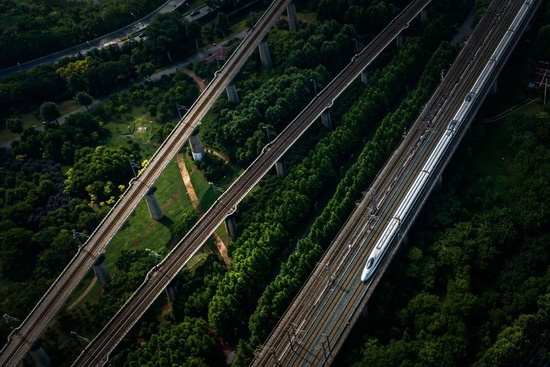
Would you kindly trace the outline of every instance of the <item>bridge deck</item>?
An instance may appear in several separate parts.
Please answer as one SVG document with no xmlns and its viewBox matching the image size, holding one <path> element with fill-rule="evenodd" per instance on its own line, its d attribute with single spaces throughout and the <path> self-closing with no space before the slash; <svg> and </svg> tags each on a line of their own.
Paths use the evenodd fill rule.
<svg viewBox="0 0 550 367">
<path fill-rule="evenodd" d="M 429 123 L 429 131 L 425 131 L 423 118 L 418 119 L 370 188 L 377 193 L 379 210 L 375 213 L 378 218 L 366 216 L 373 204 L 370 195 L 365 196 L 321 261 L 322 264 L 330 264 L 330 277 L 322 266 L 317 267 L 308 280 L 253 361 L 252 366 L 318 366 L 330 364 L 341 347 L 347 335 L 365 307 L 369 298 L 397 250 L 396 244 L 369 285 L 360 281 L 361 271 L 373 245 L 377 240 L 429 155 L 474 84 L 523 2 L 511 2 L 501 0 L 493 2 L 465 47 L 428 103 L 432 108 L 431 112 L 434 117 Z M 437 174 L 433 174 L 429 188 L 433 187 Z M 476 57 L 470 62 L 470 50 Z M 424 196 L 424 201 L 430 193 L 428 189 Z M 420 210 L 422 201 L 415 211 Z M 424 140 L 419 139 L 423 133 Z"/>
</svg>

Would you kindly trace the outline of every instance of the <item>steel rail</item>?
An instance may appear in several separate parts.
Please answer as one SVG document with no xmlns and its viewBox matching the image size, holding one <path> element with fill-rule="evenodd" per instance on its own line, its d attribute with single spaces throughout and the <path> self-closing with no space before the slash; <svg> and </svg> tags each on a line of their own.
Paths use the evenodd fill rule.
<svg viewBox="0 0 550 367">
<path fill-rule="evenodd" d="M 103 252 L 110 241 L 122 226 L 145 195 L 149 188 L 158 178 L 206 114 L 224 88 L 229 84 L 258 44 L 262 41 L 280 14 L 290 2 L 290 0 L 279 0 L 272 3 L 259 20 L 252 31 L 248 34 L 183 118 L 150 160 L 148 165 L 138 179 L 133 179 L 128 188 L 85 243 L 85 251 L 81 248 L 18 328 L 13 331 L 8 338 L 8 342 L 0 352 L 0 366 L 12 366 L 22 359 L 33 343 L 50 323 L 92 266 L 96 258 Z"/>
<path fill-rule="evenodd" d="M 281 132 L 275 140 L 265 148 L 263 152 L 217 201 L 212 207 L 162 262 L 149 273 L 146 280 L 92 342 L 83 352 L 74 364 L 85 366 L 100 365 L 106 362 L 108 355 L 120 340 L 137 321 L 147 308 L 165 288 L 170 280 L 175 276 L 213 232 L 223 221 L 228 214 L 303 133 L 320 115 L 364 69 L 399 33 L 425 6 L 431 0 L 417 0 L 403 11 L 400 16 L 391 22 L 387 29 L 368 46 L 321 92 L 311 102 L 286 129 Z"/>
<path fill-rule="evenodd" d="M 291 360 L 282 358 L 277 360 L 273 360 L 277 354 L 274 346 L 279 346 L 283 345 L 285 354 L 289 349 L 293 351 L 293 355 L 297 355 L 296 351 L 306 349 L 300 344 L 301 340 L 294 335 L 294 340 L 290 336 L 290 343 L 286 343 L 283 341 L 284 337 L 284 329 L 293 323 L 291 319 L 293 315 L 291 311 L 297 308 L 303 309 L 307 309 L 309 307 L 310 312 L 318 315 L 319 314 L 326 313 L 327 310 L 333 309 L 335 302 L 328 303 L 324 310 L 320 311 L 316 308 L 317 301 L 311 308 L 311 300 L 309 305 L 300 304 L 299 306 L 296 305 L 296 301 L 301 300 L 301 294 L 300 294 L 295 298 L 295 302 L 290 306 L 285 315 L 281 321 L 275 329 L 277 332 L 272 333 L 272 334 L 254 362 L 253 365 L 269 365 L 269 363 L 273 363 L 275 365 L 291 365 L 294 361 L 291 357 Z M 352 269 L 348 268 L 348 269 L 343 276 L 349 278 L 346 283 L 357 281 L 358 275 L 358 271 L 362 268 L 366 255 L 370 249 L 366 249 L 368 250 L 363 252 L 363 257 L 357 262 L 355 262 L 356 266 Z M 312 360 L 302 360 L 301 363 L 305 363 L 307 365 L 321 365 L 319 355 L 322 349 L 324 355 L 328 347 L 329 354 L 332 354 L 333 350 L 331 351 L 330 341 L 326 348 L 323 343 L 323 345 L 319 346 L 319 340 L 318 338 L 316 346 L 317 350 L 317 355 L 313 352 L 310 351 L 309 355 L 315 355 L 316 359 Z M 334 329 L 350 329 L 349 324 L 350 319 L 346 322 L 342 322 L 342 319 L 336 321 L 340 323 L 334 324 L 339 327 L 328 328 L 329 331 L 325 330 L 325 335 L 331 335 L 332 338 L 335 333 L 344 334 L 343 330 L 337 331 Z M 308 281 L 310 284 L 310 286 L 304 286 L 302 289 L 305 291 L 300 293 L 305 293 L 306 292 L 311 295 L 313 293 L 311 289 L 315 287 L 319 287 L 319 283 L 316 279 L 321 279 L 321 283 L 325 281 L 325 277 L 319 276 L 315 277 L 313 274 Z M 337 347 L 338 349 L 343 341 L 342 338 L 338 338 L 336 341 L 331 344 L 335 345 L 332 348 Z M 422 129 L 422 121 L 416 123 L 417 128 L 417 132 L 414 136 L 417 138 L 419 134 L 420 129 Z M 348 252 L 344 253 L 342 260 L 342 262 L 349 257 L 351 249 L 352 248 L 348 247 Z M 457 97 L 454 103 L 454 107 L 459 106 L 463 99 Z M 344 288 L 346 282 L 340 284 L 335 286 L 331 289 L 331 292 L 338 293 L 333 291 L 339 286 Z M 463 81 L 462 86 L 462 93 L 466 93 L 468 91 L 467 87 Z M 310 323 L 317 326 L 321 324 L 320 320 L 316 319 Z M 389 213 L 393 213 L 393 209 L 391 208 L 385 210 L 386 218 Z M 482 62 L 477 62 L 477 71 L 485 64 Z M 401 149 L 401 157 L 403 156 L 402 151 L 409 151 L 408 148 L 398 148 L 398 152 Z M 453 115 L 449 111 L 446 115 L 442 121 L 445 122 L 445 119 Z M 434 95 L 436 100 L 442 95 L 437 92 Z M 410 147 L 411 140 L 409 138 L 409 145 L 403 144 L 400 146 L 405 147 Z M 450 71 L 449 75 L 451 81 L 455 78 Z M 476 81 L 470 77 L 468 80 L 470 84 Z M 326 286 L 323 286 L 320 292 L 325 292 L 327 288 Z M 480 23 L 484 24 L 487 28 L 487 19 L 486 19 Z M 443 83 L 438 90 L 445 87 L 448 83 Z M 349 307 L 354 307 L 357 311 L 358 304 L 352 306 L 348 304 Z M 392 181 L 391 179 L 390 185 L 396 181 L 397 175 Z M 319 333 L 314 331 L 310 334 L 315 335 L 319 335 Z M 325 256 L 322 262 L 325 263 L 330 262 L 325 260 L 327 257 Z M 345 252 L 345 247 L 342 245 L 341 252 Z M 452 69 L 457 70 L 456 62 Z M 438 136 L 442 133 L 444 129 L 440 129 Z M 439 140 L 434 138 L 430 141 L 436 142 Z M 388 178 L 382 175 L 382 180 L 386 180 Z M 362 203 L 366 202 L 370 198 L 365 198 Z M 400 201 L 395 199 L 391 201 L 395 203 Z M 478 26 L 478 30 L 476 30 L 476 35 L 480 32 Z M 339 241 L 338 237 L 335 241 L 335 245 Z M 485 52 L 485 58 L 488 58 L 487 52 Z M 314 344 L 312 340 L 311 342 L 308 342 L 309 345 Z M 316 271 L 314 272 L 320 273 L 321 271 L 316 269 Z M 430 103 L 435 100 L 433 96 Z M 468 73 L 472 74 L 472 71 L 468 70 Z M 409 173 L 409 177 L 413 177 L 411 173 Z M 350 217 L 354 218 L 355 213 Z M 398 204 L 394 204 L 393 207 L 394 208 Z M 409 182 L 412 180 L 408 179 L 407 181 Z M 325 359 L 329 356 L 325 355 Z M 322 362 L 324 363 L 327 361 L 323 360 Z M 417 169 L 420 166 L 416 165 Z M 341 243 L 344 243 L 348 240 L 346 240 Z M 315 297 L 317 298 L 312 299 L 319 299 L 319 297 Z M 336 299 L 336 296 L 331 298 Z M 497 37 L 493 39 L 500 39 Z M 427 158 L 425 155 L 423 159 Z M 331 249 L 335 247 L 336 246 L 332 246 Z M 376 185 L 377 181 L 373 184 Z M 462 56 L 465 53 L 461 53 Z M 459 55 L 459 59 L 462 57 Z M 355 211 L 359 213 L 359 210 Z M 332 296 L 329 294 L 329 298 Z M 366 222 L 369 223 L 368 219 Z M 413 148 L 411 151 L 415 150 Z M 296 328 L 294 325 L 294 330 Z M 464 59 L 464 56 L 461 58 Z M 420 127 L 417 126 L 420 124 Z M 382 221 L 378 221 L 379 223 Z"/>
</svg>

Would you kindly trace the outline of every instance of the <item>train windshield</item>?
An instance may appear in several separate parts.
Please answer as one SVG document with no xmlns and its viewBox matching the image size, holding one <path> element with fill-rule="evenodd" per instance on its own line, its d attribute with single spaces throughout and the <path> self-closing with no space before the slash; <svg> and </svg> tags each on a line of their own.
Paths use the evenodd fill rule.
<svg viewBox="0 0 550 367">
<path fill-rule="evenodd" d="M 369 269 L 371 268 L 374 262 L 374 258 L 370 258 L 367 263 L 367 264 L 366 268 Z"/>
</svg>

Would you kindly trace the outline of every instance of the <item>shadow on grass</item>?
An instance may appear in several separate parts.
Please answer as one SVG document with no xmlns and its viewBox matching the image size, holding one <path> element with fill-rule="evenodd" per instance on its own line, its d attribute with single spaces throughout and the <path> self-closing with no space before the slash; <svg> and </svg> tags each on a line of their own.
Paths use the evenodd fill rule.
<svg viewBox="0 0 550 367">
<path fill-rule="evenodd" d="M 169 229 L 171 229 L 174 223 L 174 221 L 173 220 L 166 216 L 163 217 L 163 218 L 158 221 L 158 222 L 164 226 Z"/>
</svg>

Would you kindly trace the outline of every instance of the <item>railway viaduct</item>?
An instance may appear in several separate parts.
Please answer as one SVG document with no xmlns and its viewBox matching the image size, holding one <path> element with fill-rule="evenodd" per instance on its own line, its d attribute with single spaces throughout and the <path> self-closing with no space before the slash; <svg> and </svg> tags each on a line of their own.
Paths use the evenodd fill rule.
<svg viewBox="0 0 550 367">
<path fill-rule="evenodd" d="M 269 50 L 265 37 L 279 16 L 286 10 L 288 15 L 290 30 L 297 30 L 299 25 L 295 7 L 291 0 L 278 0 L 273 2 L 222 68 L 153 156 L 140 176 L 132 179 L 128 188 L 96 229 L 79 249 L 75 256 L 25 319 L 10 335 L 7 343 L 0 351 L 0 366 L 15 366 L 29 350 L 38 366 L 48 366 L 49 359 L 38 343 L 39 336 L 52 320 L 86 274 L 89 268 L 93 268 L 102 283 L 108 281 L 109 275 L 103 263 L 105 248 L 130 215 L 144 196 L 151 215 L 156 220 L 163 218 L 163 214 L 155 194 L 154 183 L 186 141 L 190 141 L 195 159 L 202 159 L 202 147 L 196 133 L 196 128 L 221 93 L 226 89 L 229 99 L 238 97 L 232 80 L 255 49 L 259 47 L 262 64 L 268 68 L 271 64 Z"/>
<path fill-rule="evenodd" d="M 273 141 L 264 148 L 263 152 L 217 201 L 214 205 L 186 235 L 163 261 L 148 273 L 146 280 L 82 353 L 74 365 L 79 366 L 94 366 L 106 363 L 109 354 L 120 340 L 189 260 L 223 220 L 234 211 L 236 206 L 265 174 L 274 165 L 313 122 L 322 114 L 353 80 L 359 76 L 370 62 L 388 45 L 392 42 L 414 17 L 421 13 L 430 0 L 417 0 L 402 11 L 378 37 L 359 54 L 355 56 L 350 64 L 321 92 L 311 102 L 286 129 L 281 132 Z M 220 73 L 225 73 L 223 68 Z"/>
<path fill-rule="evenodd" d="M 251 366 L 327 366 L 331 364 L 356 321 L 363 315 L 367 315 L 367 302 L 399 248 L 416 217 L 432 191 L 442 184 L 442 173 L 460 142 L 486 95 L 493 86 L 499 73 L 540 3 L 540 0 L 515 1 L 494 0 L 481 20 L 469 41 L 413 126 L 372 184 L 336 238 L 264 344 L 256 350 L 255 358 Z M 440 140 L 447 133 L 455 134 L 451 144 L 444 153 L 427 183 L 418 193 L 418 199 L 405 219 L 401 222 L 399 232 L 393 241 L 386 257 L 373 278 L 366 283 L 360 281 L 361 272 L 371 250 L 378 241 L 398 208 L 413 189 L 413 183 Z M 473 104 L 456 131 L 448 132 L 454 117 L 470 97 Z M 497 49 L 501 51 L 502 57 L 494 58 Z M 527 4 L 529 11 L 522 12 Z M 373 199 L 375 191 L 379 199 Z M 488 69 L 493 61 L 496 65 Z"/>
<path fill-rule="evenodd" d="M 106 246 L 144 196 L 153 219 L 160 219 L 163 215 L 154 193 L 153 184 L 186 140 L 190 140 L 195 159 L 201 159 L 202 149 L 196 133 L 196 128 L 219 94 L 226 88 L 229 99 L 239 103 L 232 80 L 255 47 L 259 45 L 262 64 L 268 68 L 271 62 L 267 45 L 264 38 L 279 14 L 286 8 L 288 12 L 290 28 L 297 29 L 297 20 L 294 7 L 289 0 L 281 0 L 273 3 L 213 80 L 152 158 L 142 174 L 133 179 L 129 188 L 82 247 L 63 272 L 20 326 L 11 334 L 8 342 L 0 353 L 0 366 L 10 366 L 16 364 L 29 349 L 38 366 L 48 366 L 49 360 L 37 341 L 39 336 L 85 275 L 88 269 L 93 265 L 99 278 L 108 279 L 102 258 Z M 216 203 L 214 207 L 174 249 L 166 259 L 148 274 L 147 279 L 122 309 L 82 354 L 77 364 L 89 366 L 101 364 L 106 361 L 110 352 L 158 294 L 170 285 L 170 281 L 213 232 L 216 227 L 231 214 L 238 203 L 273 165 L 277 163 L 285 152 L 318 117 L 328 126 L 330 119 L 325 111 L 332 105 L 332 101 L 359 75 L 366 81 L 365 68 L 392 40 L 403 41 L 399 34 L 419 12 L 425 18 L 424 8 L 430 0 L 417 0 L 402 12 L 367 49 L 357 55 L 345 71 L 339 74 L 331 84 L 313 100 L 291 125 L 266 147 L 265 151 Z M 115 324 L 117 317 L 127 320 L 122 324 Z M 92 352 L 102 339 L 104 344 Z M 115 329 L 116 335 L 104 336 Z M 127 313 L 131 306 L 139 306 Z"/>
</svg>

